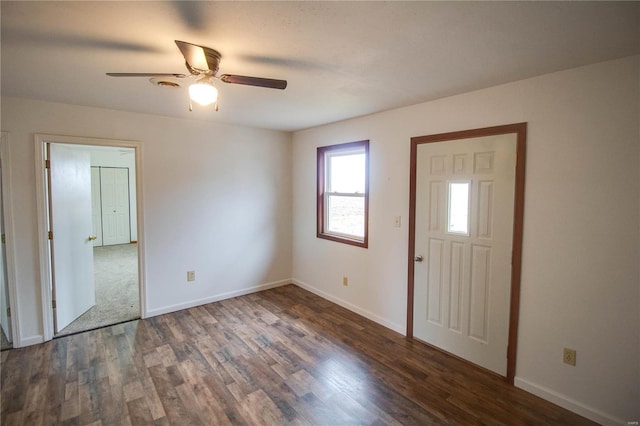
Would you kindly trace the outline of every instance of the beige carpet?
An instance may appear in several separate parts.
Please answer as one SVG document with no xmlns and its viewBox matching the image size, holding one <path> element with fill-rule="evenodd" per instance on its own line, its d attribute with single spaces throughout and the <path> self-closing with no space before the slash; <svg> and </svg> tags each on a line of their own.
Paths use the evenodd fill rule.
<svg viewBox="0 0 640 426">
<path fill-rule="evenodd" d="M 140 312 L 138 277 L 137 244 L 118 245 L 94 247 L 94 271 L 96 295 L 96 305 L 62 330 L 56 336 L 65 335 L 139 318 Z"/>
</svg>

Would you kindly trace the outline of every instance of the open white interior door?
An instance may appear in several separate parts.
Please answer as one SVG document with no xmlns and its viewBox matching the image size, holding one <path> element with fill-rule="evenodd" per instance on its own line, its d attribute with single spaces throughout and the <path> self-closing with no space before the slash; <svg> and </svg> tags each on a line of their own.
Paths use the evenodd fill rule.
<svg viewBox="0 0 640 426">
<path fill-rule="evenodd" d="M 5 235 L 3 208 L 2 183 L 2 174 L 0 168 L 0 234 L 1 238 L 0 245 L 0 325 L 10 344 L 12 341 L 12 336 L 11 317 L 9 314 L 10 309 L 9 296 L 8 282 L 6 262 Z"/>
<path fill-rule="evenodd" d="M 50 228 L 53 234 L 52 245 L 52 272 L 53 298 L 55 302 L 54 315 L 54 326 L 56 334 L 89 309 L 95 304 L 95 290 L 93 268 L 91 177 L 90 156 L 88 152 L 67 145 L 49 144 L 50 176 L 49 200 L 50 206 Z"/>
</svg>

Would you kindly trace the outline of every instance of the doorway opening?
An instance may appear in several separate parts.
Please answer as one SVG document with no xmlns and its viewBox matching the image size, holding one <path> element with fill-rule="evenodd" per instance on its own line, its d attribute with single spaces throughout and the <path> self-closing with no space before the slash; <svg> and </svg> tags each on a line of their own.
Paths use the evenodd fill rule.
<svg viewBox="0 0 640 426">
<path fill-rule="evenodd" d="M 524 182 L 527 123 L 509 125 L 411 138 L 409 237 L 407 319 L 407 337 L 421 341 L 501 376 L 509 383 L 514 383 L 519 308 L 524 196 Z"/>
<path fill-rule="evenodd" d="M 39 222 L 41 258 L 44 340 L 144 317 L 144 280 L 142 264 L 141 218 L 139 143 L 133 142 L 47 135 L 36 135 L 36 163 L 41 179 L 37 182 Z"/>
<path fill-rule="evenodd" d="M 67 326 L 56 331 L 56 337 L 140 318 L 137 260 L 137 228 L 135 224 L 135 210 L 136 190 L 130 183 L 135 181 L 135 163 L 134 150 L 129 148 L 97 147 L 78 145 L 73 148 L 84 150 L 90 154 L 91 176 L 91 207 L 93 250 L 93 271 L 95 291 L 95 304 Z M 58 309 L 65 308 L 59 305 Z"/>
</svg>

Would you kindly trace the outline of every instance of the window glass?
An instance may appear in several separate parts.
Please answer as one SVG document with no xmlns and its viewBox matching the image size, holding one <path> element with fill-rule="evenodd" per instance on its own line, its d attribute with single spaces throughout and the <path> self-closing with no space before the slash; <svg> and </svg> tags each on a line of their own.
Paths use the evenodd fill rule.
<svg viewBox="0 0 640 426">
<path fill-rule="evenodd" d="M 364 236 L 364 197 L 354 197 L 329 195 L 328 199 L 327 224 L 328 232 L 350 235 L 363 238 Z"/>
<path fill-rule="evenodd" d="M 365 190 L 365 156 L 363 152 L 359 154 L 335 155 L 330 155 L 330 174 L 328 191 L 333 192 L 350 193 L 360 193 L 364 194 Z"/>
<path fill-rule="evenodd" d="M 452 233 L 456 233 L 468 235 L 469 231 L 469 196 L 470 182 L 450 182 L 449 184 L 448 223 L 448 231 Z"/>
</svg>

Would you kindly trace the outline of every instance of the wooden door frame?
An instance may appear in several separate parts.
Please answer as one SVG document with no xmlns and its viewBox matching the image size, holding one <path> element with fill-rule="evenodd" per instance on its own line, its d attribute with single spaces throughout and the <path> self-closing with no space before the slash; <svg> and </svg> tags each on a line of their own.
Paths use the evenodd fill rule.
<svg viewBox="0 0 640 426">
<path fill-rule="evenodd" d="M 54 336 L 51 279 L 51 260 L 48 236 L 48 215 L 47 182 L 45 168 L 45 146 L 49 143 L 104 146 L 118 148 L 133 148 L 135 157 L 136 195 L 138 246 L 138 277 L 140 314 L 141 318 L 146 318 L 147 314 L 146 292 L 144 220 L 142 185 L 142 146 L 141 142 L 131 141 L 46 134 L 35 134 L 36 207 L 37 209 L 38 239 L 40 276 L 43 341 L 50 341 Z"/>
<path fill-rule="evenodd" d="M 407 338 L 413 339 L 414 282 L 415 272 L 415 241 L 416 219 L 415 215 L 416 205 L 417 147 L 422 144 L 507 134 L 516 134 L 517 141 L 516 152 L 514 206 L 510 300 L 506 381 L 514 385 L 516 363 L 520 292 L 522 249 L 524 209 L 525 170 L 527 122 L 512 124 L 415 137 L 411 137 L 410 170 L 409 242 L 408 253 L 408 285 L 407 308 Z"/>
</svg>

